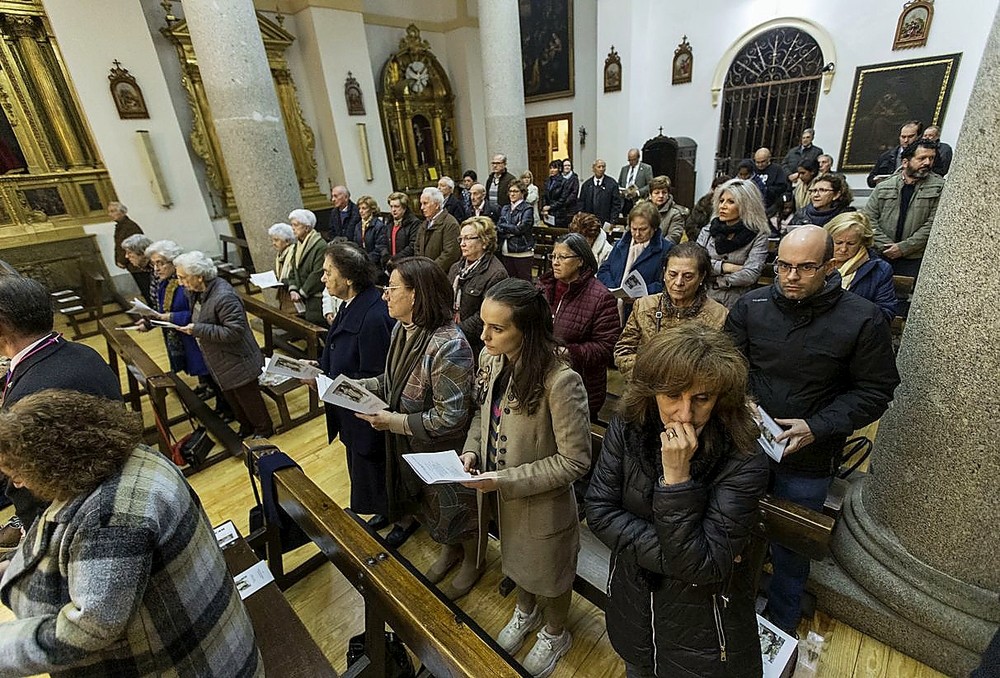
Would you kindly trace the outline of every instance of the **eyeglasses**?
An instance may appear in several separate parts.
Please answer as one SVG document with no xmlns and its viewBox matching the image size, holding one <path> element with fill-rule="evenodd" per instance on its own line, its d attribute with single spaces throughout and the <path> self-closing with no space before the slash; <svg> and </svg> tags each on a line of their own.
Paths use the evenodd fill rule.
<svg viewBox="0 0 1000 678">
<path fill-rule="evenodd" d="M 407 287 L 403 285 L 390 285 L 381 287 L 382 295 L 387 297 L 391 291 L 397 289 L 407 289 Z"/>
<path fill-rule="evenodd" d="M 461 236 L 458 238 L 458 242 L 461 243 L 475 241 L 480 240 L 480 236 L 476 235 L 470 235 L 468 236 Z"/>
<path fill-rule="evenodd" d="M 773 268 L 776 274 L 787 275 L 794 271 L 803 278 L 811 277 L 823 268 L 824 264 L 808 263 L 793 265 L 779 260 L 774 263 Z"/>
<path fill-rule="evenodd" d="M 547 256 L 548 260 L 555 262 L 561 262 L 570 259 L 576 259 L 580 258 L 579 255 L 575 255 L 557 254 L 549 253 Z"/>
<path fill-rule="evenodd" d="M 818 193 L 822 193 L 833 192 L 835 189 L 827 188 L 823 188 L 816 187 L 809 189 L 809 192 L 814 194 Z"/>
</svg>

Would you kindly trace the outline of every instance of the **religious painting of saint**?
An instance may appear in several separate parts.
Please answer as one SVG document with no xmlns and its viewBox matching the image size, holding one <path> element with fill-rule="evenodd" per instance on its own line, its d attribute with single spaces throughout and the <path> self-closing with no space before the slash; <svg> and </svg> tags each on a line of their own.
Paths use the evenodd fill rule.
<svg viewBox="0 0 1000 678">
<path fill-rule="evenodd" d="M 685 35 L 675 51 L 672 68 L 672 85 L 688 83 L 692 82 L 693 64 L 693 57 L 690 45 Z"/>
<path fill-rule="evenodd" d="M 110 90 L 119 115 L 121 119 L 146 119 L 150 117 L 141 91 L 135 79 L 127 69 L 122 68 L 120 61 L 116 60 L 113 63 L 115 67 L 111 69 L 108 77 L 110 82 Z"/>
<path fill-rule="evenodd" d="M 897 146 L 899 128 L 909 120 L 919 120 L 925 125 L 940 125 L 943 121 L 961 57 L 961 53 L 929 58 L 857 67 L 840 154 L 839 170 L 847 172 L 867 172 L 871 170 L 878 155 L 885 150 Z"/>
<path fill-rule="evenodd" d="M 524 91 L 526 102 L 574 96 L 573 64 L 573 31 L 572 0 L 519 0 L 520 29 Z"/>
<path fill-rule="evenodd" d="M 892 49 L 897 50 L 924 46 L 927 41 L 933 13 L 933 0 L 910 0 L 905 3 L 898 21 Z"/>
<path fill-rule="evenodd" d="M 612 45 L 608 56 L 606 57 L 604 71 L 604 93 L 619 91 L 622 89 L 622 67 L 620 57 Z"/>
</svg>

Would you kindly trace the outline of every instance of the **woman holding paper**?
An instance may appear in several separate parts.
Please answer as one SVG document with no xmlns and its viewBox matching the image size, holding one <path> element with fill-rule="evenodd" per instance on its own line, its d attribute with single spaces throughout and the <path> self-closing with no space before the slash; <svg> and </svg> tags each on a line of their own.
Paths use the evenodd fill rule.
<svg viewBox="0 0 1000 678">
<path fill-rule="evenodd" d="M 579 518 L 572 483 L 587 473 L 592 459 L 587 394 L 581 377 L 562 359 L 553 331 L 551 308 L 542 293 L 525 280 L 507 279 L 488 290 L 482 309 L 484 350 L 476 382 L 478 403 L 461 456 L 466 470 L 477 472 L 481 479 L 467 485 L 486 493 L 486 504 L 499 522 L 503 573 L 518 584 L 517 602 L 512 618 L 498 636 L 498 643 L 512 655 L 543 620 L 545 624 L 522 666 L 533 675 L 547 675 L 571 646 L 571 633 L 565 628 L 580 545 Z"/>
<path fill-rule="evenodd" d="M 274 432 L 273 424 L 261 394 L 258 380 L 264 360 L 248 322 L 245 309 L 238 295 L 228 282 L 217 277 L 217 269 L 213 261 L 200 251 L 192 251 L 175 257 L 173 262 L 179 283 L 188 290 L 190 306 L 195 309 L 189 322 L 177 330 L 195 338 L 213 376 L 233 410 L 240 425 L 239 436 L 270 437 Z"/>
<path fill-rule="evenodd" d="M 344 304 L 331 324 L 319 363 L 320 368 L 326 376 L 332 379 L 342 375 L 354 379 L 377 377 L 384 372 L 392 328 L 395 323 L 389 316 L 380 290 L 373 285 L 379 272 L 363 250 L 352 243 L 333 243 L 326 247 L 323 282 L 331 295 L 344 300 Z M 376 530 L 388 523 L 384 517 L 388 512 L 386 488 L 385 434 L 353 416 L 353 412 L 324 402 L 329 443 L 339 436 L 346 450 L 348 471 L 351 482 L 351 507 L 356 513 L 373 515 L 369 523 Z"/>
<path fill-rule="evenodd" d="M 419 513 L 432 538 L 442 545 L 441 553 L 426 575 L 432 583 L 439 583 L 460 560 L 463 566 L 453 580 L 440 588 L 444 594 L 453 599 L 467 593 L 481 575 L 479 556 L 480 536 L 475 493 L 455 484 L 426 486 L 402 459 L 403 453 L 457 450 L 465 438 L 471 406 L 474 359 L 467 340 L 452 318 L 453 290 L 441 268 L 426 256 L 399 259 L 383 292 L 390 316 L 398 321 L 392 332 L 385 372 L 377 378 L 361 380 L 363 386 L 388 403 L 389 409 L 373 415 L 356 414 L 378 431 L 387 431 L 387 466 L 388 518 L 396 523 L 386 539 L 391 547 L 399 547 L 418 527 L 415 515 Z"/>
<path fill-rule="evenodd" d="M 657 676 L 761 676 L 762 668 L 754 604 L 754 574 L 747 551 L 758 508 L 768 482 L 768 459 L 757 446 L 758 431 L 746 403 L 747 364 L 727 335 L 698 323 L 690 322 L 662 331 L 640 350 L 617 416 L 611 420 L 587 495 L 586 510 L 589 529 L 612 550 L 606 621 L 611 644 L 626 663 L 626 676 L 637 678 Z"/>
</svg>

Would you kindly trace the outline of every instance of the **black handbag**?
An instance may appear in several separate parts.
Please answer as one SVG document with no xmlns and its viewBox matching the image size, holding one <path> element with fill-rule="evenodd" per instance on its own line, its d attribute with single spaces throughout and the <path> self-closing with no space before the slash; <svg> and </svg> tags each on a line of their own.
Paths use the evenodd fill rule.
<svg viewBox="0 0 1000 678">
<path fill-rule="evenodd" d="M 156 425 L 163 440 L 169 447 L 171 460 L 179 467 L 188 466 L 197 469 L 204 463 L 208 455 L 214 446 L 214 442 L 210 437 L 206 428 L 200 425 L 188 409 L 184 399 L 179 400 L 192 428 L 191 432 L 177 440 L 169 427 L 160 417 L 154 404 L 153 412 Z"/>
<path fill-rule="evenodd" d="M 415 678 L 416 674 L 414 667 L 403 643 L 394 632 L 385 632 L 386 652 L 386 678 Z M 366 654 L 366 633 L 361 633 L 350 639 L 346 656 L 348 668 Z"/>
<path fill-rule="evenodd" d="M 246 462 L 256 505 L 249 510 L 249 528 L 252 533 L 267 527 L 276 527 L 279 532 L 282 553 L 286 553 L 312 541 L 292 518 L 278 504 L 273 483 L 273 473 L 283 468 L 292 467 L 301 468 L 286 454 L 271 445 L 266 447 L 251 447 L 247 452 Z M 256 464 L 261 486 L 259 493 L 255 480 L 253 453 L 262 449 L 271 449 L 259 457 Z M 263 547 L 254 550 L 261 559 L 266 559 Z"/>
</svg>

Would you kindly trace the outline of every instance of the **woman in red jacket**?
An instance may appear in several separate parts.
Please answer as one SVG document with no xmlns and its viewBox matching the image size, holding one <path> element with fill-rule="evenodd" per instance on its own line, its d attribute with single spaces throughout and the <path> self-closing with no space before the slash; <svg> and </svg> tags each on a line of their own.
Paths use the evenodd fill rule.
<svg viewBox="0 0 1000 678">
<path fill-rule="evenodd" d="M 567 351 L 573 368 L 582 376 L 587 393 L 591 419 L 595 420 L 606 399 L 607 387 L 607 369 L 611 365 L 613 349 L 621 332 L 621 328 L 615 299 L 601 282 L 596 279 L 597 261 L 586 239 L 578 233 L 571 233 L 558 238 L 549 257 L 553 267 L 538 280 L 537 287 L 543 292 L 552 310 L 555 334 Z"/>
</svg>

